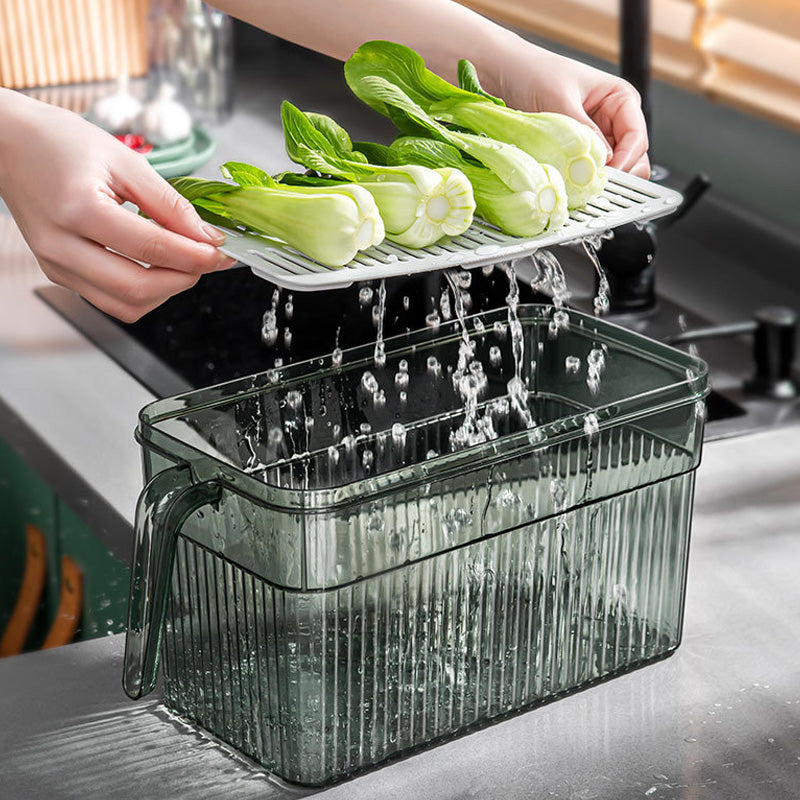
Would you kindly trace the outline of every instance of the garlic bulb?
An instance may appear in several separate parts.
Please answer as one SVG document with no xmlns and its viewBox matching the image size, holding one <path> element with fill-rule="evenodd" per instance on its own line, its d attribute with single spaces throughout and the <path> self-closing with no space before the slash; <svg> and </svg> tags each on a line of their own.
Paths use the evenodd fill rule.
<svg viewBox="0 0 800 800">
<path fill-rule="evenodd" d="M 164 84 L 160 88 L 155 99 L 145 106 L 141 114 L 140 123 L 141 131 L 147 140 L 157 146 L 169 144 L 186 138 L 190 135 L 192 126 L 190 114 L 182 104 L 174 99 L 175 93 L 174 87 L 168 84 Z"/>
<path fill-rule="evenodd" d="M 93 105 L 90 111 L 90 118 L 101 127 L 114 134 L 123 134 L 132 132 L 142 110 L 142 104 L 128 92 L 128 75 L 123 75 L 119 78 L 116 92 L 100 99 Z"/>
</svg>

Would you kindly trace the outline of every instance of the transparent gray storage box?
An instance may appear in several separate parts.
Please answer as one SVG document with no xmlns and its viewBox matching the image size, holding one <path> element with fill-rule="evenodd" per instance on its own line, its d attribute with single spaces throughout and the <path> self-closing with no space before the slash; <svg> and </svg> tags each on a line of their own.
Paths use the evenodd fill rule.
<svg viewBox="0 0 800 800">
<path fill-rule="evenodd" d="M 658 659 L 672 652 L 680 641 L 694 479 L 702 442 L 706 372 L 702 361 L 589 316 L 570 311 L 570 328 L 551 336 L 551 307 L 525 306 L 519 309 L 524 345 L 522 371 L 535 428 L 526 428 L 504 398 L 514 370 L 512 347 L 504 310 L 467 321 L 486 378 L 477 412 L 494 425 L 499 438 L 448 453 L 451 434 L 463 421 L 463 408 L 448 369 L 457 363 L 461 332 L 456 323 L 387 340 L 385 368 L 374 367 L 372 346 L 345 352 L 341 366 L 323 358 L 153 403 L 142 411 L 138 431 L 147 484 L 139 503 L 124 683 L 132 698 L 152 690 L 161 652 L 166 704 L 291 782 L 314 785 L 332 782 L 398 755 Z M 604 361 L 599 392 L 593 393 L 586 364 Z M 364 371 L 372 372 L 386 399 L 378 403 Z M 407 361 L 407 401 L 402 400 L 401 360 Z M 569 356 L 581 359 L 577 373 L 564 369 Z M 442 366 L 439 376 L 428 368 L 431 356 Z"/>
</svg>

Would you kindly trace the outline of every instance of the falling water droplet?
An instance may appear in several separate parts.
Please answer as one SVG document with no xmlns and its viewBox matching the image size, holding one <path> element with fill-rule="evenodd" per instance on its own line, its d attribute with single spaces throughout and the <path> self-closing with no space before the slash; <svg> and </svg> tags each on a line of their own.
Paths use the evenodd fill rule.
<svg viewBox="0 0 800 800">
<path fill-rule="evenodd" d="M 581 361 L 579 357 L 575 356 L 567 356 L 565 359 L 565 369 L 567 374 L 577 374 L 580 369 Z"/>
</svg>

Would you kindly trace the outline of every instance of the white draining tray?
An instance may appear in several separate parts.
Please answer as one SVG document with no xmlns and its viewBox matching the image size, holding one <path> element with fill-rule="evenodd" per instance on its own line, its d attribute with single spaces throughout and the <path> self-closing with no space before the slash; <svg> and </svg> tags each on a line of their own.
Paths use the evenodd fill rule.
<svg viewBox="0 0 800 800">
<path fill-rule="evenodd" d="M 460 266 L 467 269 L 528 256 L 540 248 L 573 241 L 633 222 L 643 222 L 671 213 L 683 199 L 678 192 L 609 167 L 609 182 L 603 193 L 586 207 L 571 212 L 569 220 L 557 231 L 530 238 L 515 237 L 505 234 L 488 224 L 478 220 L 463 234 L 422 249 L 406 248 L 386 240 L 379 246 L 360 252 L 351 263 L 341 268 L 327 267 L 288 247 L 277 245 L 274 240 L 222 227 L 228 237 L 221 250 L 251 268 L 255 274 L 282 287 L 300 291 L 346 287 L 354 282 L 372 280 Z"/>
</svg>

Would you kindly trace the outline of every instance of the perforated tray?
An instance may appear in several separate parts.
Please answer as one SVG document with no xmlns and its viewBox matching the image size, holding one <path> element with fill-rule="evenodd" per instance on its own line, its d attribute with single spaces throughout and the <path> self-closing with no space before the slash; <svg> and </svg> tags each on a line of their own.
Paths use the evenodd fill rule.
<svg viewBox="0 0 800 800">
<path fill-rule="evenodd" d="M 386 240 L 380 245 L 361 252 L 351 263 L 341 268 L 327 267 L 292 249 L 267 238 L 222 227 L 228 237 L 221 250 L 250 267 L 255 274 L 283 287 L 301 291 L 346 287 L 354 282 L 386 278 L 457 266 L 469 269 L 484 265 L 528 256 L 540 248 L 568 242 L 634 222 L 643 222 L 671 213 L 682 199 L 678 192 L 609 167 L 609 182 L 603 193 L 586 207 L 573 211 L 564 226 L 557 231 L 530 238 L 513 237 L 477 219 L 466 233 L 422 249 L 406 248 Z"/>
</svg>

